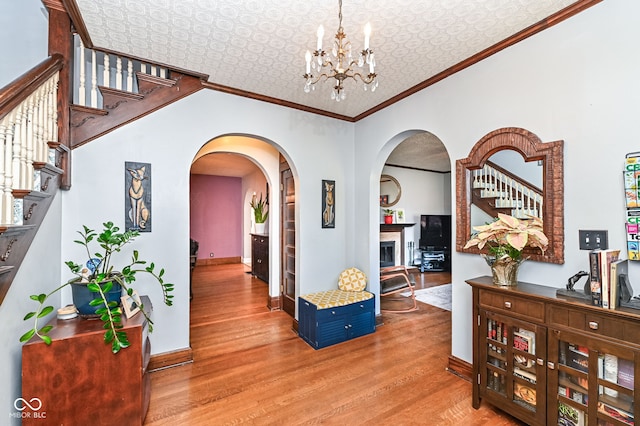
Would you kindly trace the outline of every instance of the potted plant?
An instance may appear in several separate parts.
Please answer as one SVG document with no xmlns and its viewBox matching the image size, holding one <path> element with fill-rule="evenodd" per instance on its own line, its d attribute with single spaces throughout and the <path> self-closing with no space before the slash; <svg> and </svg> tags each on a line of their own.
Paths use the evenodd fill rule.
<svg viewBox="0 0 640 426">
<path fill-rule="evenodd" d="M 263 201 L 262 192 L 258 201 L 254 192 L 250 205 L 253 210 L 256 227 L 256 233 L 261 234 L 265 234 L 265 223 L 268 217 L 268 206 L 266 198 Z"/>
<path fill-rule="evenodd" d="M 495 221 L 485 225 L 477 226 L 473 228 L 476 232 L 466 244 L 464 248 L 476 246 L 481 249 L 488 245 L 488 255 L 482 255 L 492 269 L 494 284 L 509 286 L 516 285 L 518 267 L 523 262 L 522 252 L 525 247 L 537 247 L 544 253 L 548 245 L 548 239 L 543 231 L 543 223 L 541 219 L 536 217 L 521 220 L 498 212 L 498 217 Z"/>
<path fill-rule="evenodd" d="M 39 303 L 37 311 L 27 313 L 23 320 L 34 319 L 33 327 L 19 338 L 21 342 L 26 342 L 36 335 L 47 344 L 51 344 L 51 338 L 47 335 L 53 327 L 49 325 L 39 328 L 38 321 L 52 312 L 55 308 L 44 305 L 48 298 L 70 284 L 74 294 L 74 304 L 79 293 L 83 290 L 90 294 L 87 304 L 94 308 L 95 315 L 103 321 L 105 330 L 104 341 L 111 344 L 113 354 L 129 346 L 126 334 L 122 329 L 120 298 L 123 289 L 128 296 L 132 296 L 134 291 L 132 284 L 136 279 L 137 272 L 151 275 L 160 285 L 163 293 L 164 303 L 168 306 L 172 305 L 174 284 L 164 282 L 163 276 L 165 271 L 162 267 L 156 274 L 154 262 L 149 264 L 139 258 L 138 250 L 133 250 L 131 261 L 120 269 L 116 269 L 112 264 L 112 256 L 140 235 L 138 231 L 122 231 L 111 222 L 105 222 L 101 234 L 85 226 L 79 232 L 81 239 L 73 241 L 85 247 L 88 260 L 86 266 L 70 261 L 65 262 L 75 277 L 47 294 L 31 295 L 31 299 Z M 150 333 L 153 329 L 153 323 L 142 305 L 140 310 L 148 322 Z M 94 240 L 102 250 L 91 254 L 90 244 Z"/>
<path fill-rule="evenodd" d="M 384 219 L 384 223 L 387 224 L 391 224 L 393 223 L 393 219 L 394 211 L 393 209 L 383 209 Z"/>
</svg>

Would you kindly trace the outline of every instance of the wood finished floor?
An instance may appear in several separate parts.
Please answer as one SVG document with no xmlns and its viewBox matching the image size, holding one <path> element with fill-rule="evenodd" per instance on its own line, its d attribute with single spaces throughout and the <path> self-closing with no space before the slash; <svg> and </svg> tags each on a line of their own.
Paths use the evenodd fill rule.
<svg viewBox="0 0 640 426">
<path fill-rule="evenodd" d="M 451 313 L 422 303 L 418 311 L 404 314 L 385 314 L 375 333 L 347 342 L 318 350 L 311 348 L 292 331 L 292 318 L 280 311 L 270 312 L 266 307 L 267 285 L 249 274 L 245 265 L 197 266 L 193 279 L 193 299 L 191 307 L 191 342 L 195 362 L 151 373 L 151 403 L 144 425 L 306 425 L 310 424 L 349 425 L 519 425 L 510 417 L 484 403 L 478 411 L 471 408 L 471 384 L 446 371 L 451 341 Z M 418 279 L 418 288 L 449 282 L 448 274 L 425 273 Z"/>
</svg>

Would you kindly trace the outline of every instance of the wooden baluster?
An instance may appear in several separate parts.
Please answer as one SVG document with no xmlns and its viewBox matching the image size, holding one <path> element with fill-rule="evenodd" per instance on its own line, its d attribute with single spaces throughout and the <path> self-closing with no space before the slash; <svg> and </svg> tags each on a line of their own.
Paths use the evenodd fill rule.
<svg viewBox="0 0 640 426">
<path fill-rule="evenodd" d="M 91 52 L 91 67 L 92 71 L 91 86 L 91 102 L 90 106 L 93 108 L 97 108 L 97 103 L 98 105 L 97 98 L 98 93 L 97 90 L 97 66 L 96 53 L 93 49 Z"/>
<path fill-rule="evenodd" d="M 57 72 L 54 76 L 52 83 L 52 90 L 50 94 L 51 100 L 50 105 L 51 105 L 49 114 L 51 125 L 51 130 L 50 139 L 44 141 L 44 145 L 43 162 L 48 156 L 48 141 L 58 142 L 58 129 L 57 125 L 58 121 L 57 100 L 57 96 L 59 80 L 60 75 Z"/>
<path fill-rule="evenodd" d="M 111 87 L 110 80 L 110 55 L 104 52 L 103 57 L 103 80 L 102 85 L 106 87 Z"/>
<path fill-rule="evenodd" d="M 141 63 L 141 72 L 145 74 L 147 73 L 147 67 L 145 63 Z"/>
<path fill-rule="evenodd" d="M 133 62 L 131 59 L 127 59 L 127 64 L 128 62 L 127 69 L 127 81 L 126 90 L 129 92 L 133 92 Z"/>
<path fill-rule="evenodd" d="M 166 68 L 162 67 L 160 69 L 160 76 L 161 78 L 165 78 L 166 80 L 167 76 L 167 72 Z"/>
<path fill-rule="evenodd" d="M 115 85 L 117 90 L 122 90 L 122 83 L 123 79 L 122 70 L 122 61 L 121 57 L 117 56 L 116 57 L 116 70 Z"/>
<path fill-rule="evenodd" d="M 86 73 L 85 52 L 85 48 L 81 39 L 81 38 L 76 36 L 79 41 L 79 75 L 78 98 L 78 105 L 82 106 L 86 106 Z"/>
<path fill-rule="evenodd" d="M 151 68 L 150 75 L 155 76 L 157 75 L 157 67 L 153 65 L 151 65 Z"/>
</svg>

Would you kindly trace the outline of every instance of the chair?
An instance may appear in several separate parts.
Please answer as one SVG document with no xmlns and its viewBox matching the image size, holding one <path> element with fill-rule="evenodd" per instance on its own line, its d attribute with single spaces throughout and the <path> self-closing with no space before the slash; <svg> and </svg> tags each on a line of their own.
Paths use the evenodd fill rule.
<svg viewBox="0 0 640 426">
<path fill-rule="evenodd" d="M 382 268 L 380 272 L 380 297 L 388 297 L 391 299 L 399 299 L 396 294 L 409 291 L 410 293 L 409 298 L 412 302 L 412 306 L 408 308 L 395 310 L 389 309 L 381 309 L 382 312 L 396 312 L 401 313 L 410 312 L 418 310 L 418 306 L 416 301 L 414 289 L 416 284 L 414 277 L 410 274 L 405 266 L 394 266 L 390 267 Z M 402 297 L 402 299 L 407 299 L 406 297 Z"/>
<path fill-rule="evenodd" d="M 194 269 L 195 269 L 199 247 L 199 242 L 193 239 L 190 239 L 190 299 L 194 298 L 193 297 L 192 286 L 192 278 Z"/>
</svg>

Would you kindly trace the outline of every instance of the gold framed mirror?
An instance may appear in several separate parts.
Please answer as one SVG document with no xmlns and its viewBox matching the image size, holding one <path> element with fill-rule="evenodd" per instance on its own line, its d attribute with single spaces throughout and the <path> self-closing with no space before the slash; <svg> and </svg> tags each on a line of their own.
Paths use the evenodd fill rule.
<svg viewBox="0 0 640 426">
<path fill-rule="evenodd" d="M 402 192 L 400 184 L 397 179 L 390 175 L 382 174 L 380 177 L 380 207 L 390 207 L 395 205 L 399 202 Z"/>
<path fill-rule="evenodd" d="M 519 202 L 528 206 L 529 212 L 540 217 L 543 221 L 544 231 L 549 240 L 549 246 L 543 255 L 538 249 L 526 248 L 522 253 L 531 260 L 560 264 L 564 264 L 564 223 L 563 200 L 564 196 L 563 169 L 563 141 L 543 142 L 534 134 L 522 128 L 502 128 L 489 133 L 479 140 L 472 148 L 467 158 L 456 161 L 456 202 L 457 212 L 456 251 L 467 253 L 480 253 L 477 247 L 463 248 L 473 232 L 472 210 L 480 209 L 479 205 L 480 191 L 477 182 L 478 176 L 483 176 L 484 170 L 497 169 L 496 173 L 507 177 L 492 181 L 493 188 L 500 188 L 503 181 L 518 180 L 518 171 L 497 167 L 489 160 L 495 154 L 505 150 L 515 151 L 522 156 L 525 164 L 535 162 L 542 167 L 541 188 L 530 184 L 528 189 L 521 190 L 526 201 Z M 493 203 L 495 208 L 499 204 Z"/>
</svg>

